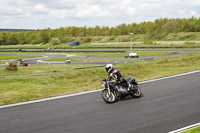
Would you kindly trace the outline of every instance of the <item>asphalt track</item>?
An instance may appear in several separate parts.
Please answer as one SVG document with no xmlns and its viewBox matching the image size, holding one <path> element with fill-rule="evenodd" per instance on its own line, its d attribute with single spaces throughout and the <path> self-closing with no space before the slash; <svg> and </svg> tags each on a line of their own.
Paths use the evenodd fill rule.
<svg viewBox="0 0 200 133">
<path fill-rule="evenodd" d="M 113 104 L 105 104 L 100 96 L 100 92 L 96 92 L 87 94 L 63 98 L 18 106 L 0 108 L 0 133 L 165 133 L 171 131 L 193 124 L 200 122 L 200 86 L 199 82 L 200 76 L 200 71 L 185 75 L 173 77 L 165 79 L 148 82 L 144 82 L 139 85 L 144 93 L 144 98 L 124 100 Z"/>
<path fill-rule="evenodd" d="M 171 54 L 165 55 L 149 56 L 145 56 L 137 58 L 137 60 L 126 60 L 126 58 L 124 57 L 113 57 L 109 58 L 105 57 L 102 58 L 98 57 L 94 57 L 99 54 L 80 56 L 73 56 L 69 58 L 74 59 L 83 60 L 83 62 L 71 62 L 70 64 L 66 64 L 69 65 L 93 65 L 100 66 L 104 65 L 108 63 L 116 64 L 125 63 L 131 63 L 146 60 L 153 60 L 154 58 L 161 57 L 166 57 L 179 56 L 194 53 L 193 51 L 184 51 L 174 50 L 175 51 Z M 0 52 L 0 55 L 20 55 L 23 57 L 23 55 L 26 56 L 45 56 L 41 58 L 26 59 L 22 59 L 24 60 L 24 63 L 29 63 L 32 65 L 39 65 L 37 64 L 44 65 L 54 64 L 59 65 L 66 65 L 64 60 L 62 61 L 64 62 L 51 62 L 43 61 L 41 60 L 48 59 L 59 58 L 64 57 L 68 58 L 67 55 L 67 54 L 31 54 L 1 54 Z M 110 60 L 111 59 L 116 60 L 114 61 L 107 61 L 106 60 Z M 96 60 L 94 61 L 89 61 L 87 60 Z M 152 50 L 155 51 L 160 51 L 160 50 Z M 1 66 L 5 66 L 5 63 L 4 65 L 0 65 Z M 106 61 L 100 61 L 100 60 L 104 60 Z M 122 61 L 117 61 L 119 60 L 124 60 Z M 169 50 L 172 51 L 174 51 L 173 50 Z M 147 50 L 142 50 L 145 51 Z M 147 51 L 149 51 L 148 49 Z"/>
</svg>

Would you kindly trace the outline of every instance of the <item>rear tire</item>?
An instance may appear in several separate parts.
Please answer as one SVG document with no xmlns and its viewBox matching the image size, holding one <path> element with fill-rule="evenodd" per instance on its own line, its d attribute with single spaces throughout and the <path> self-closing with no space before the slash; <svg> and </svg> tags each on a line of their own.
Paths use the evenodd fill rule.
<svg viewBox="0 0 200 133">
<path fill-rule="evenodd" d="M 109 92 L 111 93 L 109 96 L 108 91 L 106 88 L 105 90 L 103 90 L 101 95 L 103 100 L 107 103 L 114 103 L 118 100 L 117 99 L 113 91 Z"/>
<path fill-rule="evenodd" d="M 132 97 L 136 98 L 140 98 L 142 95 L 141 88 L 140 90 L 139 86 L 135 85 L 137 86 L 135 86 L 137 90 L 132 92 L 131 96 L 132 94 Z"/>
</svg>

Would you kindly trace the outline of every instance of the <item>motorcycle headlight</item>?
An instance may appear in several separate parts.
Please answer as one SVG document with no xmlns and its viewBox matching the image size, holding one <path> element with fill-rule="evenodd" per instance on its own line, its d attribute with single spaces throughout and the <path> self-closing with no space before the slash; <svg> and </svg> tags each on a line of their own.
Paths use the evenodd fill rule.
<svg viewBox="0 0 200 133">
<path fill-rule="evenodd" d="M 102 87 L 105 87 L 105 82 L 103 82 L 101 83 Z"/>
</svg>

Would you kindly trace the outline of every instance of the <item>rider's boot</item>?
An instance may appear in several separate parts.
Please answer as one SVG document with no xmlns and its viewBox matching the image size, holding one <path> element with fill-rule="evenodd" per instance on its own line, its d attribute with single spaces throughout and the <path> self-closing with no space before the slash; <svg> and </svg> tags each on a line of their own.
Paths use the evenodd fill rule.
<svg viewBox="0 0 200 133">
<path fill-rule="evenodd" d="M 127 86 L 127 91 L 130 91 L 132 86 L 129 82 Z"/>
</svg>

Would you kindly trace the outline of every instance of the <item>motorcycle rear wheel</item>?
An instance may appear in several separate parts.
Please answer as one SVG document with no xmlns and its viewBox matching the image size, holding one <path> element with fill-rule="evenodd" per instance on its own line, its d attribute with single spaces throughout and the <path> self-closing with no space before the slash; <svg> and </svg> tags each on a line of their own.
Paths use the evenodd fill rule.
<svg viewBox="0 0 200 133">
<path fill-rule="evenodd" d="M 103 89 L 101 96 L 103 100 L 107 103 L 114 103 L 118 100 L 117 99 L 113 91 L 110 92 L 110 96 L 108 93 L 108 91 L 106 88 L 104 91 Z"/>
<path fill-rule="evenodd" d="M 132 92 L 131 96 L 135 98 L 140 98 L 142 95 L 141 88 L 140 90 L 139 86 L 135 85 L 137 86 L 135 86 L 137 90 Z"/>
</svg>

